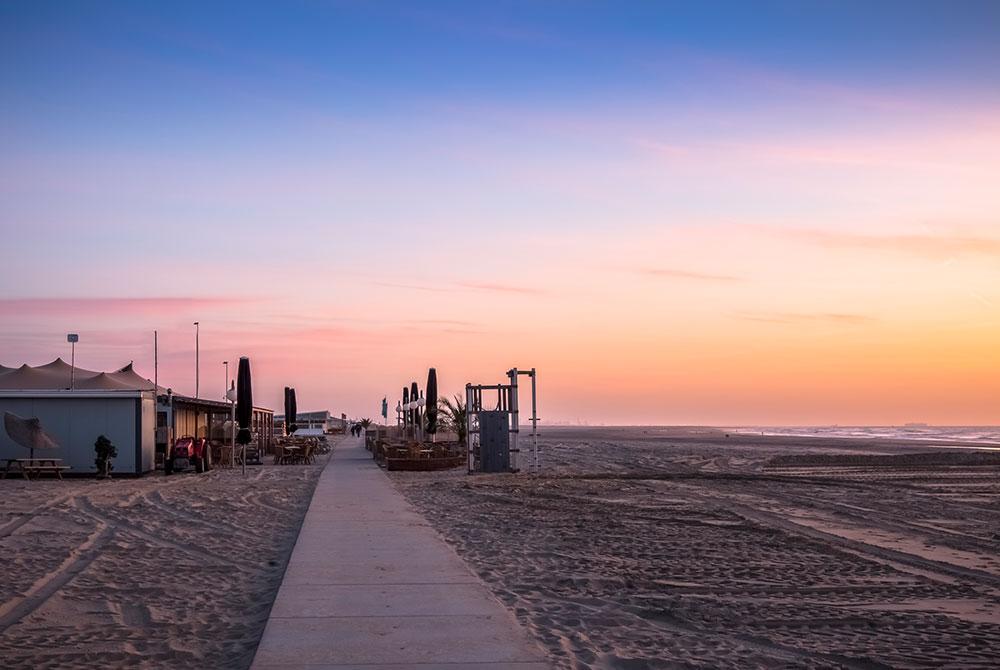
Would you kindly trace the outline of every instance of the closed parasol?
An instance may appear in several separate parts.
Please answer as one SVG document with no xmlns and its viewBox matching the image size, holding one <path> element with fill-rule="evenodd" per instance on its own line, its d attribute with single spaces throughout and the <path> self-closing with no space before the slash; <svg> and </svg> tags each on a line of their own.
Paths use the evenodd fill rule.
<svg viewBox="0 0 1000 670">
<path fill-rule="evenodd" d="M 411 383 L 410 390 L 410 403 L 417 401 L 419 397 L 418 387 L 415 381 Z M 419 425 L 419 409 L 415 409 L 410 411 L 410 423 L 415 427 Z"/>
<path fill-rule="evenodd" d="M 435 368 L 430 368 L 429 370 L 426 388 L 426 403 L 425 407 L 426 417 L 426 429 L 427 433 L 433 436 L 437 431 L 437 416 L 438 412 L 437 403 L 437 377 Z"/>
<path fill-rule="evenodd" d="M 294 424 L 295 418 L 295 414 L 292 407 L 291 400 L 292 389 L 289 387 L 284 387 L 284 415 L 285 434 L 289 435 L 294 432 L 295 428 Z"/>
<path fill-rule="evenodd" d="M 236 420 L 239 427 L 236 440 L 239 445 L 247 445 L 251 440 L 251 426 L 253 410 L 253 402 L 251 381 L 250 360 L 246 357 L 240 357 L 237 378 Z"/>
<path fill-rule="evenodd" d="M 288 409 L 286 415 L 286 422 L 289 426 L 288 432 L 293 433 L 297 430 L 297 426 L 296 422 L 297 418 L 297 405 L 296 392 L 294 388 L 289 388 L 289 394 Z"/>
<path fill-rule="evenodd" d="M 25 419 L 9 412 L 4 412 L 4 427 L 11 440 L 21 446 L 30 450 L 30 458 L 34 458 L 34 449 L 58 449 L 59 445 L 50 435 L 43 430 L 38 418 Z"/>
</svg>

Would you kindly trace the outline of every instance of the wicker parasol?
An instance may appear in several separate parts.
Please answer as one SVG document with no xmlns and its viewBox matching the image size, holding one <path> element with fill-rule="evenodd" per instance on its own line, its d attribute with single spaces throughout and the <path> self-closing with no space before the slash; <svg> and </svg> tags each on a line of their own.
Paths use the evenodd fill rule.
<svg viewBox="0 0 1000 670">
<path fill-rule="evenodd" d="M 59 445 L 50 435 L 43 430 L 38 418 L 25 419 L 9 412 L 4 412 L 4 427 L 11 440 L 21 446 L 30 450 L 30 458 L 34 458 L 34 449 L 58 449 Z"/>
</svg>

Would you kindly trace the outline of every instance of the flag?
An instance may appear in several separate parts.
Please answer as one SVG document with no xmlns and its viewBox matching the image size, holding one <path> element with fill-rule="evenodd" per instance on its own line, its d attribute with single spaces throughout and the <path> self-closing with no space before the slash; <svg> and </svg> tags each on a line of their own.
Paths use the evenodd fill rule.
<svg viewBox="0 0 1000 670">
<path fill-rule="evenodd" d="M 387 402 L 387 397 L 384 397 L 382 401 L 382 407 L 381 414 L 386 420 L 387 418 L 388 407 Z"/>
</svg>

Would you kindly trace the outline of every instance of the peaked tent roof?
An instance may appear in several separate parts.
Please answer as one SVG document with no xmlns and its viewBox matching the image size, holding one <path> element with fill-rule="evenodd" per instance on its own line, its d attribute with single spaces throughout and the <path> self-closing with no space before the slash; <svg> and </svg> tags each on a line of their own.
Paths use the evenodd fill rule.
<svg viewBox="0 0 1000 670">
<path fill-rule="evenodd" d="M 154 385 L 152 380 L 143 377 L 134 371 L 134 366 L 132 361 L 130 363 L 112 373 L 117 380 L 130 384 L 137 388 L 152 389 Z M 160 392 L 165 393 L 166 387 L 160 387 Z"/>
<path fill-rule="evenodd" d="M 47 364 L 34 367 L 25 364 L 17 368 L 4 367 L 0 372 L 0 389 L 11 390 L 60 390 L 69 389 L 72 375 L 74 388 L 84 390 L 153 390 L 153 382 L 142 377 L 134 371 L 131 363 L 113 372 L 99 372 L 78 368 L 74 369 L 60 358 Z M 166 392 L 162 387 L 160 392 Z"/>
<path fill-rule="evenodd" d="M 74 386 L 75 388 L 89 390 L 141 390 L 133 385 L 118 379 L 114 373 L 106 373 L 102 372 L 92 377 L 77 381 Z"/>
</svg>

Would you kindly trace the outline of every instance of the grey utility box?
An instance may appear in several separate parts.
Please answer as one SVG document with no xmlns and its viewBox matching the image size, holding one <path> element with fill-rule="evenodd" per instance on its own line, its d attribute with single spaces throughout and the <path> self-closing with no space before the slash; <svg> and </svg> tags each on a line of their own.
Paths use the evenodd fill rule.
<svg viewBox="0 0 1000 670">
<path fill-rule="evenodd" d="M 478 412 L 480 451 L 481 472 L 510 472 L 509 429 L 509 416 L 508 412 L 492 411 Z"/>
</svg>

